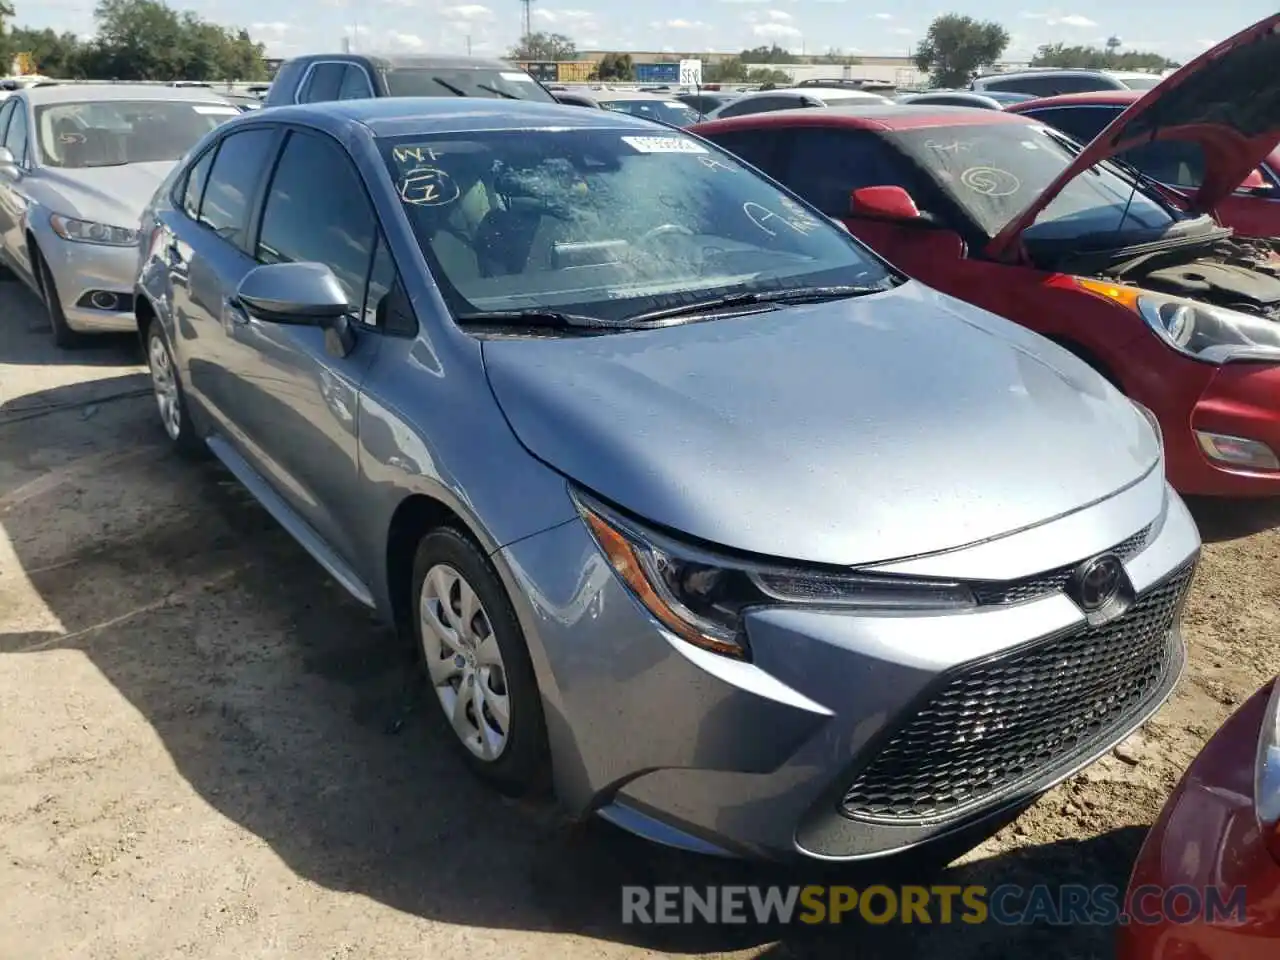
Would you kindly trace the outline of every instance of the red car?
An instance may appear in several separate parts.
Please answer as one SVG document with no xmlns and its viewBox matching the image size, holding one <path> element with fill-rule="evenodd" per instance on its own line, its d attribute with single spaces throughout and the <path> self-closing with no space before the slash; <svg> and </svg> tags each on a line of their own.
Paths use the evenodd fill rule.
<svg viewBox="0 0 1280 960">
<path fill-rule="evenodd" d="M 1091 141 L 1126 109 L 1142 97 L 1142 92 L 1114 90 L 1063 95 L 1034 99 L 1007 105 L 1005 109 L 1059 129 L 1082 144 Z M 1234 229 L 1238 235 L 1252 237 L 1280 237 L 1280 153 L 1280 149 L 1273 151 L 1235 190 L 1219 201 L 1214 211 L 1223 224 Z M 1196 141 L 1159 140 L 1126 150 L 1117 157 L 1155 180 L 1181 193 L 1190 193 L 1202 186 L 1206 160 L 1204 151 Z"/>
<path fill-rule="evenodd" d="M 1136 863 L 1125 902 L 1129 908 L 1129 922 L 1119 927 L 1117 960 L 1273 960 L 1280 952 L 1280 683 L 1274 681 L 1256 694 L 1218 731 L 1190 767 L 1147 836 Z"/>
<path fill-rule="evenodd" d="M 1130 397 L 1154 411 L 1164 430 L 1167 475 L 1177 489 L 1188 494 L 1255 496 L 1280 494 L 1280 259 L 1268 243 L 1236 239 L 1211 213 L 1280 142 L 1279 13 L 1225 41 L 1173 74 L 1135 103 L 1084 149 L 1054 129 L 1011 112 L 897 105 L 782 111 L 698 124 L 691 129 L 768 173 L 832 217 L 906 273 L 945 293 L 1014 320 L 1054 340 L 1099 370 Z M 1207 158 L 1202 186 L 1185 200 L 1104 161 L 1151 140 L 1196 142 Z"/>
</svg>

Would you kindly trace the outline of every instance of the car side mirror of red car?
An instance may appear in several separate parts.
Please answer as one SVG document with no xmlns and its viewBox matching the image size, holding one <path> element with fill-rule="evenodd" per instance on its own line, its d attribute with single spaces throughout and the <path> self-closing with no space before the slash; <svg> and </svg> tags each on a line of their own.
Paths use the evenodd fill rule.
<svg viewBox="0 0 1280 960">
<path fill-rule="evenodd" d="M 1237 189 L 1241 191 L 1256 194 L 1261 193 L 1267 193 L 1273 191 L 1273 184 L 1268 181 L 1261 171 L 1255 168 L 1245 179 Z"/>
<path fill-rule="evenodd" d="M 850 214 L 856 217 L 866 217 L 903 222 L 927 223 L 927 219 L 921 212 L 908 192 L 901 187 L 885 185 L 859 188 L 852 191 L 850 197 Z"/>
</svg>

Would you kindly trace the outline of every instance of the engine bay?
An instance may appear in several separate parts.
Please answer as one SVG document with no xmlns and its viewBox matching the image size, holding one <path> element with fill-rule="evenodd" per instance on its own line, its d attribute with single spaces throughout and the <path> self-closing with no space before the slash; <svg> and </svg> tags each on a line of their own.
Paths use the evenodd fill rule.
<svg viewBox="0 0 1280 960">
<path fill-rule="evenodd" d="M 1100 272 L 1101 277 L 1280 321 L 1280 241 L 1248 240 L 1233 237 L 1216 241 L 1210 247 L 1198 246 L 1194 249 L 1174 249 L 1139 256 Z"/>
</svg>

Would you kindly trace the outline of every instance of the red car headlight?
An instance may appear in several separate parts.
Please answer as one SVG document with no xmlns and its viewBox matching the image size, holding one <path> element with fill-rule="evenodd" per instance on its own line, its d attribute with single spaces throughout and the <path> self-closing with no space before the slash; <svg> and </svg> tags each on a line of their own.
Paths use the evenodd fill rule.
<svg viewBox="0 0 1280 960">
<path fill-rule="evenodd" d="M 1254 787 L 1255 807 L 1263 835 L 1273 856 L 1280 862 L 1280 676 L 1273 683 L 1272 691 L 1264 718 L 1258 744 Z"/>
</svg>

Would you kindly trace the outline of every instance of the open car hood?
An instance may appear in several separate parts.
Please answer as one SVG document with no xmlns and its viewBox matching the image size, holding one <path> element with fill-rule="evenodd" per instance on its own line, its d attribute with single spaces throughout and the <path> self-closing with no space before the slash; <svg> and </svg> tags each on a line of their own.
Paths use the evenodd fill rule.
<svg viewBox="0 0 1280 960">
<path fill-rule="evenodd" d="M 1256 23 L 1213 48 L 1169 76 L 1126 109 L 1100 133 L 1024 211 L 1004 227 L 987 248 L 989 256 L 1007 256 L 1017 248 L 1022 234 L 1073 178 L 1124 151 L 1153 140 L 1188 140 L 1200 144 L 1205 154 L 1205 180 L 1190 200 L 1193 212 L 1206 212 L 1234 191 L 1280 142 L 1280 73 L 1274 66 L 1280 59 L 1280 13 Z"/>
</svg>

